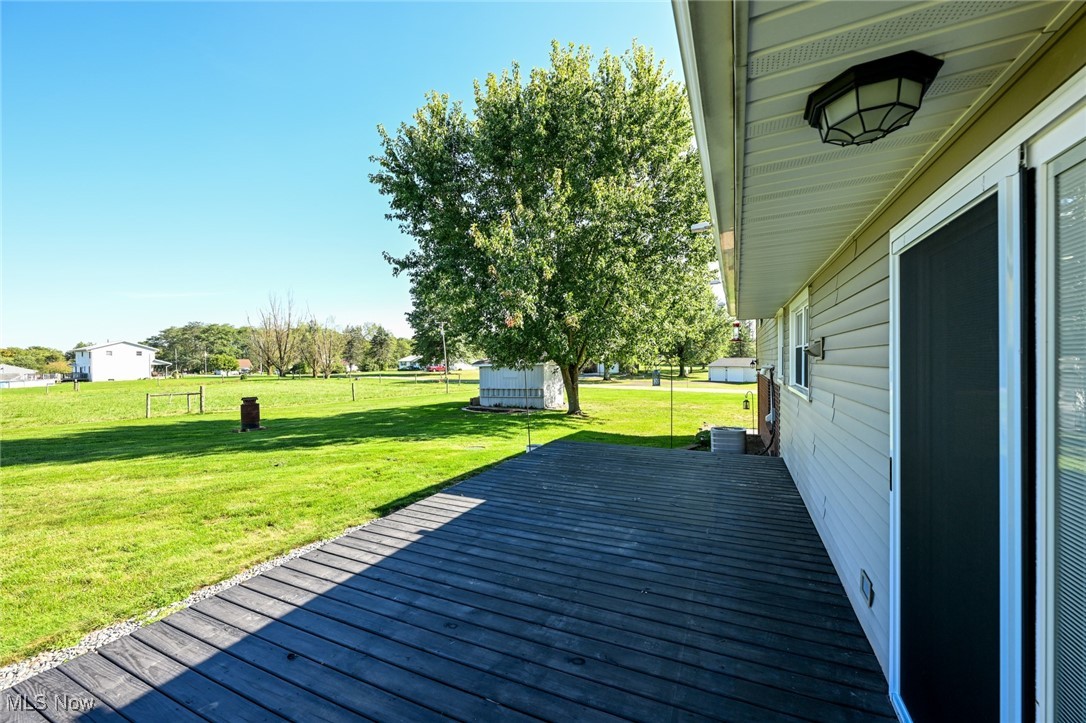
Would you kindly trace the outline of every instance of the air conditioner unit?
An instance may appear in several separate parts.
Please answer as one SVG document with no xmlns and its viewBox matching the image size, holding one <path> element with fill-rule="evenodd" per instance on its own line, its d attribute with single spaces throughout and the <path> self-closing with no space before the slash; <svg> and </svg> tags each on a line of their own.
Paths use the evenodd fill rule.
<svg viewBox="0 0 1086 723">
<path fill-rule="evenodd" d="M 726 454 L 744 454 L 746 449 L 746 430 L 741 427 L 712 427 L 710 431 L 711 452 Z"/>
</svg>

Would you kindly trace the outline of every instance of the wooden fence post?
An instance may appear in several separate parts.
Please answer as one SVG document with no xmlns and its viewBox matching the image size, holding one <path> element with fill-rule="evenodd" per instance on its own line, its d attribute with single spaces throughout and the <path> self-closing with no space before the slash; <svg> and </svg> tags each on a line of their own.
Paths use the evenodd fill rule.
<svg viewBox="0 0 1086 723">
<path fill-rule="evenodd" d="M 148 392 L 146 395 L 146 418 L 151 418 L 151 396 Z"/>
<path fill-rule="evenodd" d="M 356 401 L 356 394 L 355 383 L 353 380 L 351 384 L 352 401 Z"/>
<path fill-rule="evenodd" d="M 186 394 L 186 396 L 187 413 L 191 413 L 191 403 L 192 395 L 190 394 Z"/>
<path fill-rule="evenodd" d="M 204 415 L 205 409 L 205 385 L 200 385 L 199 413 Z"/>
</svg>

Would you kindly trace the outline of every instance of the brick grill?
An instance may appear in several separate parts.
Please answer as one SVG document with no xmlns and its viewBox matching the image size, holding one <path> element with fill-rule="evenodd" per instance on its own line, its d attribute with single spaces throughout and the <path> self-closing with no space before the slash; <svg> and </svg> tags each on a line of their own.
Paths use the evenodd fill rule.
<svg viewBox="0 0 1086 723">
<path fill-rule="evenodd" d="M 241 429 L 245 431 L 252 430 L 256 430 L 261 428 L 260 417 L 260 407 L 257 401 L 258 397 L 243 397 L 240 411 L 241 417 Z"/>
</svg>

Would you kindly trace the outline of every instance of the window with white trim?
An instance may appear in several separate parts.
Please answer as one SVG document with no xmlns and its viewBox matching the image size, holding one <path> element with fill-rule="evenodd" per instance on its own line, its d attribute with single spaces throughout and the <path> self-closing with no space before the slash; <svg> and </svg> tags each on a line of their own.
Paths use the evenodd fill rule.
<svg viewBox="0 0 1086 723">
<path fill-rule="evenodd" d="M 136 351 L 136 356 L 141 356 L 143 355 L 142 351 Z"/>
<path fill-rule="evenodd" d="M 809 387 L 809 358 L 807 351 L 809 344 L 809 293 L 805 290 L 789 304 L 789 384 L 806 393 Z"/>
<path fill-rule="evenodd" d="M 106 352 L 106 356 L 112 356 L 113 354 L 112 350 L 107 350 Z"/>
</svg>

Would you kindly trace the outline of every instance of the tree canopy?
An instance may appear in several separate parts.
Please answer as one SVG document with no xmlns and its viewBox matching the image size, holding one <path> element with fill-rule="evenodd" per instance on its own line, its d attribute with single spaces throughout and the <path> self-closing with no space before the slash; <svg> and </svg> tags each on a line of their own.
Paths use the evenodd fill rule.
<svg viewBox="0 0 1086 723">
<path fill-rule="evenodd" d="M 725 354 L 731 337 L 733 319 L 718 301 L 709 284 L 705 282 L 691 285 L 691 292 L 676 299 L 673 304 L 673 310 L 666 320 L 667 336 L 660 353 L 678 363 L 679 377 L 685 377 L 687 367 L 696 363 L 706 364 Z"/>
<path fill-rule="evenodd" d="M 65 352 L 60 350 L 42 346 L 30 346 L 25 348 L 15 347 L 8 347 L 0 348 L 0 362 L 41 372 L 55 372 L 61 368 L 58 366 L 49 366 L 66 360 Z M 65 369 L 70 370 L 66 363 Z"/>
<path fill-rule="evenodd" d="M 518 367 L 546 357 L 560 364 L 571 414 L 581 413 L 577 382 L 579 369 L 588 359 L 613 358 L 619 350 L 659 346 L 659 322 L 690 279 L 689 268 L 705 267 L 712 255 L 711 239 L 689 233 L 691 224 L 707 219 L 701 174 L 684 90 L 645 47 L 636 45 L 619 57 L 605 52 L 596 64 L 588 48 L 553 45 L 548 68 L 536 68 L 524 80 L 518 65 L 476 83 L 474 112 L 470 117 L 460 103 L 436 93 L 394 135 L 379 127 L 383 154 L 374 158 L 381 169 L 370 178 L 390 200 L 390 215 L 418 246 L 399 259 L 386 255 L 396 273 L 408 274 L 415 308 L 471 339 L 497 364 Z"/>
</svg>

